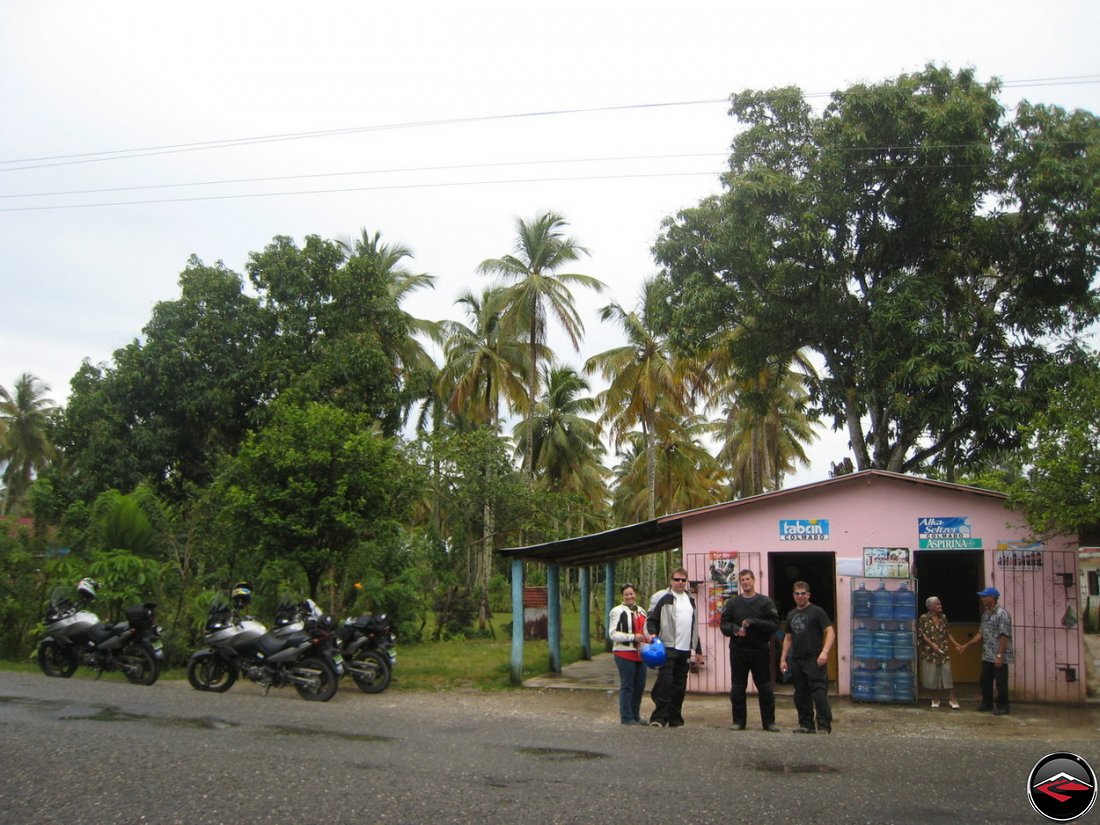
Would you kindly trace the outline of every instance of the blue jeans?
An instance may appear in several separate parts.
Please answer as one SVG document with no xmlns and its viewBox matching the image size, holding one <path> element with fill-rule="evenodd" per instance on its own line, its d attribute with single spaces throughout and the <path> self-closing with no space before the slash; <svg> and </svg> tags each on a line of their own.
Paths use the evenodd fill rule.
<svg viewBox="0 0 1100 825">
<path fill-rule="evenodd" d="M 619 701 L 621 723 L 640 722 L 640 707 L 646 683 L 646 667 L 643 662 L 630 660 L 615 654 L 614 658 L 619 674 L 620 682 Z"/>
</svg>

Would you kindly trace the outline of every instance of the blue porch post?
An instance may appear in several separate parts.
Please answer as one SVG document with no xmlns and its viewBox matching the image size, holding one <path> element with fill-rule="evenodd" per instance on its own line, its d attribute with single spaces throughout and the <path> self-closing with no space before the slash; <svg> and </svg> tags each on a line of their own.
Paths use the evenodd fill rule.
<svg viewBox="0 0 1100 825">
<path fill-rule="evenodd" d="M 523 659 L 524 618 L 523 597 L 523 561 L 517 558 L 512 560 L 512 574 L 511 578 L 512 598 L 512 642 L 510 678 L 513 685 L 522 685 Z"/>
<path fill-rule="evenodd" d="M 547 577 L 549 656 L 549 671 L 555 673 L 560 673 L 562 669 L 561 660 L 561 612 L 560 589 L 560 566 L 556 563 L 548 563 L 547 568 Z"/>
<path fill-rule="evenodd" d="M 616 563 L 613 561 L 605 563 L 604 567 L 605 571 L 605 593 L 604 616 L 606 621 L 609 615 L 611 607 L 616 604 L 615 583 Z M 606 652 L 612 651 L 612 644 L 610 640 L 610 627 L 608 627 L 604 642 Z"/>
<path fill-rule="evenodd" d="M 581 607 L 580 618 L 580 657 L 584 660 L 591 660 L 590 624 L 591 574 L 590 568 L 586 566 L 581 568 L 579 572 L 580 596 Z"/>
</svg>

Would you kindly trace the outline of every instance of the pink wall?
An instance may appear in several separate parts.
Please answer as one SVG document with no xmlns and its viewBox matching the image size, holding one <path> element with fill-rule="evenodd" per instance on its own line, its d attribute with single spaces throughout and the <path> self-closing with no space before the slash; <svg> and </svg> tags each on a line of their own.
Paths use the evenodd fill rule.
<svg viewBox="0 0 1100 825">
<path fill-rule="evenodd" d="M 1021 700 L 1084 701 L 1085 691 L 1083 668 L 1077 683 L 1069 683 L 1056 666 L 1067 661 L 1083 662 L 1080 628 L 1066 630 L 1059 625 L 1066 606 L 1064 587 L 1046 588 L 1047 581 L 1067 566 L 1065 555 L 1049 560 L 1044 570 L 1023 575 L 1007 575 L 995 565 L 994 550 L 1000 541 L 1029 539 L 1028 531 L 1000 497 L 974 493 L 958 486 L 923 483 L 891 474 L 861 474 L 705 509 L 682 517 L 684 560 L 693 580 L 705 581 L 710 552 L 734 552 L 750 555 L 738 566 L 756 569 L 759 591 L 772 595 L 767 556 L 773 552 L 833 553 L 838 565 L 836 592 L 839 694 L 849 695 L 851 640 L 850 570 L 846 570 L 841 560 L 861 560 L 863 547 L 903 547 L 919 551 L 918 519 L 924 517 L 968 517 L 971 537 L 982 541 L 986 582 L 1003 590 L 1002 603 L 1013 616 L 1017 663 L 1012 672 L 1011 696 Z M 708 666 L 689 683 L 689 689 L 713 693 L 729 691 L 727 642 L 716 627 L 707 625 L 706 592 L 699 594 L 702 639 Z M 782 519 L 828 520 L 828 539 L 818 541 L 788 541 L 780 538 L 780 523 Z M 1066 540 L 1045 543 L 1044 551 L 1064 551 L 1074 546 Z"/>
</svg>

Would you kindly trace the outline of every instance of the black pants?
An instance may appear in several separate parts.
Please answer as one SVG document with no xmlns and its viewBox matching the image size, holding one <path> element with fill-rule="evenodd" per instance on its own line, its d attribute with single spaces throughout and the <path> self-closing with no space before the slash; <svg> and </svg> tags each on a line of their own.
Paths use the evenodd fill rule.
<svg viewBox="0 0 1100 825">
<path fill-rule="evenodd" d="M 818 666 L 816 658 L 806 659 L 791 659 L 792 680 L 794 687 L 794 702 L 798 716 L 799 726 L 811 730 L 831 731 L 831 709 L 827 699 L 828 685 L 827 666 Z"/>
<path fill-rule="evenodd" d="M 667 657 L 666 663 L 659 668 L 656 679 L 651 691 L 651 696 L 655 705 L 649 720 L 673 727 L 683 726 L 682 706 L 685 697 L 691 652 L 666 647 Z"/>
<path fill-rule="evenodd" d="M 747 721 L 747 705 L 746 700 L 747 680 L 750 672 L 757 689 L 762 723 L 764 727 L 775 723 L 775 698 L 771 675 L 771 657 L 770 648 L 744 648 L 731 646 L 730 652 L 731 685 L 730 696 L 733 724 L 744 725 Z"/>
<path fill-rule="evenodd" d="M 982 660 L 980 673 L 981 703 L 984 708 L 998 708 L 1009 709 L 1008 679 L 1008 665 L 1003 663 L 1001 667 L 996 667 L 993 662 Z M 996 686 L 996 703 L 994 706 L 994 686 Z"/>
</svg>

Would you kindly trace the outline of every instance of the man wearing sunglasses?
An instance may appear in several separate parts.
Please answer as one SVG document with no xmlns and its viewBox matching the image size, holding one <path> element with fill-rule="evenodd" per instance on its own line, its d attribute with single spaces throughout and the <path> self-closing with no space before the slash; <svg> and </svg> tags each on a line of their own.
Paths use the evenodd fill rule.
<svg viewBox="0 0 1100 825">
<path fill-rule="evenodd" d="M 701 664 L 703 660 L 696 619 L 696 604 L 687 591 L 688 574 L 684 568 L 678 568 L 672 572 L 669 588 L 653 594 L 647 619 L 647 631 L 652 636 L 659 636 L 664 644 L 667 654 L 666 662 L 659 669 L 651 694 L 655 707 L 650 717 L 650 725 L 658 727 L 683 727 L 682 705 L 686 694 L 687 677 L 691 663 Z"/>
<path fill-rule="evenodd" d="M 794 686 L 794 699 L 799 726 L 792 731 L 800 734 L 831 733 L 831 711 L 828 701 L 828 659 L 835 640 L 835 631 L 826 613 L 821 607 L 811 604 L 809 586 L 804 580 L 794 583 L 793 595 L 796 606 L 787 616 L 788 633 L 784 636 L 780 667 L 784 673 L 791 669 Z"/>
</svg>

